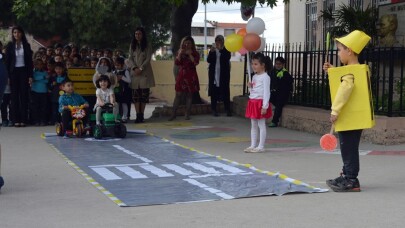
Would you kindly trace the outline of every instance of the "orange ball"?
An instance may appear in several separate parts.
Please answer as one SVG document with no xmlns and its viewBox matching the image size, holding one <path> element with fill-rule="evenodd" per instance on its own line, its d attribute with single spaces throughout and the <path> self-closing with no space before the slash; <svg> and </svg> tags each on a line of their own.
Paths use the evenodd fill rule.
<svg viewBox="0 0 405 228">
<path fill-rule="evenodd" d="M 322 136 L 320 140 L 320 145 L 322 149 L 328 151 L 332 151 L 336 149 L 337 145 L 337 139 L 334 135 L 330 134 L 326 134 Z"/>
<path fill-rule="evenodd" d="M 242 37 L 246 36 L 247 33 L 246 28 L 242 28 L 238 30 L 237 34 L 242 36 Z"/>
<path fill-rule="evenodd" d="M 246 50 L 251 51 L 255 51 L 260 48 L 261 44 L 261 40 L 259 36 L 259 35 L 252 33 L 247 33 L 243 40 L 243 46 Z"/>
</svg>

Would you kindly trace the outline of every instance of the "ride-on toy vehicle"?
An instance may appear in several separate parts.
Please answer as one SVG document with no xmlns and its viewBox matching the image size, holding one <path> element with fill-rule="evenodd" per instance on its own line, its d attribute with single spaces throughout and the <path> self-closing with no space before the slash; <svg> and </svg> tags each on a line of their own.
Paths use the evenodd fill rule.
<svg viewBox="0 0 405 228">
<path fill-rule="evenodd" d="M 86 116 L 86 112 L 83 105 L 79 106 L 71 106 L 69 105 L 68 107 L 71 112 L 72 119 L 72 123 L 71 126 L 63 126 L 63 123 L 58 123 L 56 126 L 56 132 L 58 136 L 64 136 L 65 132 L 68 136 L 74 136 L 81 137 L 86 135 L 87 131 L 89 131 L 92 129 L 86 129 L 84 126 L 82 119 Z"/>
<path fill-rule="evenodd" d="M 124 138 L 126 137 L 127 131 L 126 127 L 124 124 L 120 122 L 116 122 L 116 119 L 120 119 L 119 116 L 116 118 L 113 113 L 113 104 L 109 103 L 106 103 L 102 108 L 102 113 L 101 124 L 97 125 L 98 124 L 91 124 L 93 125 L 92 130 L 93 135 L 95 139 L 100 139 L 107 136 L 113 137 Z M 91 120 L 92 122 L 96 120 L 95 118 L 96 118 L 95 114 L 91 114 Z"/>
</svg>

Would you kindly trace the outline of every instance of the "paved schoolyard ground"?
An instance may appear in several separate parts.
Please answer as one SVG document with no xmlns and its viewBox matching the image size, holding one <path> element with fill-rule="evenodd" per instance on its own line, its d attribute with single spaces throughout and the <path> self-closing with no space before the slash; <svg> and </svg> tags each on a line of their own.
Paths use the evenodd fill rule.
<svg viewBox="0 0 405 228">
<path fill-rule="evenodd" d="M 282 196 L 274 196 L 207 202 L 124 208 L 119 207 L 90 184 L 39 136 L 44 132 L 54 132 L 54 127 L 1 128 L 0 139 L 2 150 L 2 174 L 7 182 L 0 195 L 0 227 L 235 227 L 403 227 L 405 206 L 405 176 L 405 156 L 401 155 L 405 149 L 405 145 L 385 146 L 362 143 L 361 170 L 359 178 L 361 182 L 363 193 L 339 193 L 289 194 Z M 339 153 L 322 153 L 318 144 L 320 136 L 281 128 L 268 128 L 267 152 L 258 154 L 248 154 L 241 152 L 249 145 L 250 129 L 250 121 L 239 117 L 216 116 L 192 116 L 192 121 L 185 121 L 181 116 L 172 122 L 167 122 L 165 118 L 148 120 L 145 124 L 128 124 L 128 129 L 144 129 L 149 132 L 195 149 L 242 163 L 249 163 L 260 169 L 271 171 L 279 171 L 291 177 L 318 187 L 326 188 L 325 180 L 337 176 L 341 166 L 341 159 Z"/>
</svg>

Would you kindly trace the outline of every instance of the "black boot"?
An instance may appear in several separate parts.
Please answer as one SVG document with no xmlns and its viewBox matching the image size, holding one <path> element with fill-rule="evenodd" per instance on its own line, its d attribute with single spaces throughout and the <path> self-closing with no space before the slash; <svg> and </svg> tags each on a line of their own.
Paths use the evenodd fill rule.
<svg viewBox="0 0 405 228">
<path fill-rule="evenodd" d="M 140 113 L 139 116 L 140 114 L 140 123 L 144 123 L 144 113 Z"/>
<path fill-rule="evenodd" d="M 173 121 L 176 117 L 176 112 L 178 107 L 180 103 L 180 95 L 178 94 L 176 94 L 173 104 L 172 114 L 171 115 L 168 120 L 169 121 Z"/>
<path fill-rule="evenodd" d="M 0 175 L 0 190 L 4 184 L 4 180 Z"/>
<path fill-rule="evenodd" d="M 134 122 L 135 123 L 141 123 L 141 118 L 140 113 L 138 113 L 136 114 L 136 118 Z"/>
</svg>

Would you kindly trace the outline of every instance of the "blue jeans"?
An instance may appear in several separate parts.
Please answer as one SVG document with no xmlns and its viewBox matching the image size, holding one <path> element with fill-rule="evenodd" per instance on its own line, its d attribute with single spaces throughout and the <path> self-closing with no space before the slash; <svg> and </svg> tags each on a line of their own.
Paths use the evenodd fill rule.
<svg viewBox="0 0 405 228">
<path fill-rule="evenodd" d="M 357 178 L 360 169 L 359 156 L 359 146 L 362 130 L 352 130 L 350 131 L 344 131 L 338 132 L 341 152 L 342 159 L 343 163 L 343 167 L 342 171 L 345 176 L 352 179 Z"/>
</svg>

